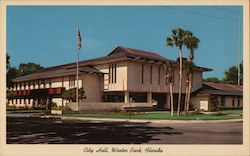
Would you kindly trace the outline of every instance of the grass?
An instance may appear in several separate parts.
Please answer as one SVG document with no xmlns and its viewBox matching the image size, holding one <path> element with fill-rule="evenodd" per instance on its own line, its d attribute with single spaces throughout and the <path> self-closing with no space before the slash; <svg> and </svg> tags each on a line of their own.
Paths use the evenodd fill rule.
<svg viewBox="0 0 250 156">
<path fill-rule="evenodd" d="M 43 113 L 43 110 L 35 110 L 29 109 L 31 110 L 7 110 L 7 114 L 18 113 Z"/>
<path fill-rule="evenodd" d="M 179 116 L 172 116 L 171 117 L 170 112 L 153 112 L 139 113 L 141 114 L 136 113 L 132 113 L 131 116 L 132 119 L 143 119 L 166 120 L 220 120 L 237 119 L 241 119 L 242 117 L 243 116 L 239 113 L 242 113 L 242 109 L 241 111 L 238 111 L 234 110 L 233 113 L 229 112 L 231 111 L 226 111 L 227 113 L 225 114 L 215 115 L 201 114 L 197 113 L 193 113 L 188 116 L 183 115 Z M 124 119 L 128 119 L 130 118 L 130 114 L 128 113 L 103 113 L 101 114 L 64 114 L 63 116 L 73 117 L 100 118 L 109 118 Z M 230 114 L 239 114 L 238 116 L 230 116 Z"/>
<path fill-rule="evenodd" d="M 242 109 L 237 109 L 233 110 L 222 110 L 218 112 L 220 112 L 224 114 L 238 114 L 242 115 Z"/>
</svg>

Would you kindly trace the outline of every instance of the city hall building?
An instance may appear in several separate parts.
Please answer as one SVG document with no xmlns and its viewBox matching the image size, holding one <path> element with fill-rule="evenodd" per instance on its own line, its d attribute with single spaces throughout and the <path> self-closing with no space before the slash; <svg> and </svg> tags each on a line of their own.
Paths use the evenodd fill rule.
<svg viewBox="0 0 250 156">
<path fill-rule="evenodd" d="M 167 63 L 178 63 L 168 59 L 156 53 L 140 50 L 118 46 L 106 56 L 94 59 L 79 62 L 79 88 L 84 88 L 86 99 L 81 99 L 81 103 L 102 103 L 107 107 L 113 103 L 127 104 L 127 103 L 131 102 L 135 104 L 142 104 L 151 107 L 156 104 L 155 108 L 162 109 L 170 109 L 170 104 L 169 85 L 166 80 L 166 71 L 163 65 Z M 15 98 L 8 101 L 9 105 L 21 106 L 38 107 L 46 106 L 49 102 L 53 102 L 57 104 L 57 106 L 65 106 L 68 101 L 64 100 L 62 96 L 63 91 L 76 87 L 76 63 L 69 63 L 71 64 L 66 64 L 42 69 L 31 74 L 19 77 L 13 80 L 14 84 L 14 87 L 10 89 L 15 93 Z M 210 71 L 212 69 L 195 66 L 193 74 L 192 92 L 199 91 L 203 86 L 202 78 L 203 72 Z M 179 71 L 177 64 L 174 71 L 174 78 L 173 82 L 174 86 L 173 90 L 175 102 L 177 104 Z M 185 75 L 184 73 L 182 93 L 185 94 Z M 196 97 L 194 102 L 198 103 L 193 105 L 199 105 L 199 102 Z"/>
</svg>

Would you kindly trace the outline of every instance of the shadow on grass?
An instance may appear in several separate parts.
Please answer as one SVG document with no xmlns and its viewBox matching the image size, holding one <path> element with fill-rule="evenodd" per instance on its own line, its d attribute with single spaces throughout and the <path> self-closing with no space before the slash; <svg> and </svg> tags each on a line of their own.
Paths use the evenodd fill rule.
<svg viewBox="0 0 250 156">
<path fill-rule="evenodd" d="M 170 127 L 152 127 L 147 123 L 115 122 L 107 122 L 79 121 L 67 121 L 56 119 L 51 119 L 31 118 L 23 117 L 19 118 L 7 117 L 7 143 L 10 144 L 139 144 L 146 143 L 153 140 L 159 140 L 152 137 L 155 135 L 161 134 L 164 135 L 180 135 L 183 134 Z"/>
</svg>

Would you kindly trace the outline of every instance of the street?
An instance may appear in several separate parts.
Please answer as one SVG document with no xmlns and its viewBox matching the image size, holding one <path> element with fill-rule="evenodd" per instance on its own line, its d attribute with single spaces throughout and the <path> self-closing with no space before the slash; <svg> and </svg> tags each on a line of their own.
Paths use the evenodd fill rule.
<svg viewBox="0 0 250 156">
<path fill-rule="evenodd" d="M 33 116 L 35 117 L 7 117 L 7 143 L 10 144 L 242 144 L 243 140 L 242 133 L 242 128 L 243 124 L 242 122 L 196 123 L 171 123 L 137 122 L 106 121 L 80 120 L 64 120 L 52 118 L 42 118 Z"/>
</svg>

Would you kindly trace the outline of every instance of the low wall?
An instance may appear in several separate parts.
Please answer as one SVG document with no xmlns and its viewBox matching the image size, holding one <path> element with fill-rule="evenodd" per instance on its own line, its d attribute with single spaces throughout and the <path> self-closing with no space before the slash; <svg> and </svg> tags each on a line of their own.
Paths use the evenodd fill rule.
<svg viewBox="0 0 250 156">
<path fill-rule="evenodd" d="M 110 111 L 123 110 L 125 106 L 126 107 L 130 107 L 130 103 L 126 103 L 108 102 L 79 102 L 79 109 L 77 106 L 76 102 L 71 102 L 66 104 L 71 110 L 76 111 L 104 111 L 102 112 Z M 146 103 L 131 103 L 131 107 L 152 107 L 152 104 Z"/>
</svg>

